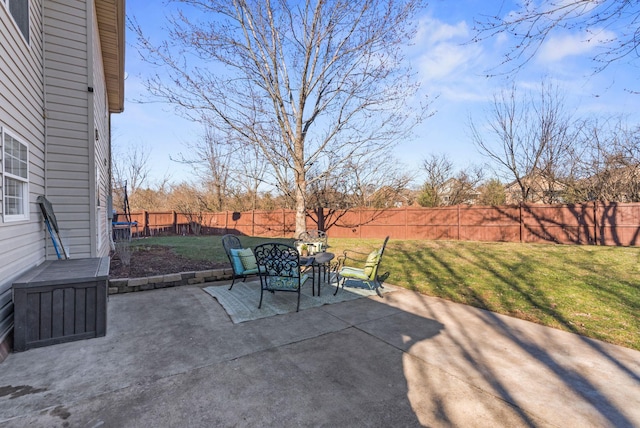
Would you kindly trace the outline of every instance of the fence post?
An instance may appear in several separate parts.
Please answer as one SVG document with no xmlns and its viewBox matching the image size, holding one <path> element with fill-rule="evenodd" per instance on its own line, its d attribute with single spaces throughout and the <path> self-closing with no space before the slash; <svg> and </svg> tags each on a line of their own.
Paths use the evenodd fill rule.
<svg viewBox="0 0 640 428">
<path fill-rule="evenodd" d="M 522 201 L 519 205 L 519 225 L 520 241 L 521 243 L 524 242 L 524 234 L 523 215 L 523 211 L 522 213 L 523 208 L 523 204 Z"/>
<path fill-rule="evenodd" d="M 147 236 L 149 235 L 148 226 L 148 212 L 145 210 L 143 210 L 142 215 L 142 228 L 141 226 L 143 236 Z"/>
<path fill-rule="evenodd" d="M 405 209 L 405 234 L 404 239 L 408 239 L 408 208 L 405 204 L 404 211 Z"/>
<path fill-rule="evenodd" d="M 460 241 L 460 237 L 461 235 L 460 231 L 461 229 L 461 213 L 460 204 L 458 204 L 457 207 L 457 240 Z"/>
<path fill-rule="evenodd" d="M 594 245 L 599 245 L 598 238 L 598 211 L 597 202 L 595 199 L 593 202 L 593 208 L 594 228 Z"/>
<path fill-rule="evenodd" d="M 251 236 L 255 236 L 255 210 L 252 210 L 252 223 Z"/>
</svg>

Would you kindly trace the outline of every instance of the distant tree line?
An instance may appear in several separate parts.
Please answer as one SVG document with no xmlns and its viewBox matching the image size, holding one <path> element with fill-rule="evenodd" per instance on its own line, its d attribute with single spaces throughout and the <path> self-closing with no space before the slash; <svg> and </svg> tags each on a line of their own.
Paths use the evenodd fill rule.
<svg viewBox="0 0 640 428">
<path fill-rule="evenodd" d="M 347 162 L 332 174 L 310 168 L 305 198 L 309 212 L 342 211 L 358 207 L 385 208 L 412 205 L 431 207 L 465 204 L 494 205 L 525 203 L 577 203 L 596 200 L 606 202 L 640 202 L 640 127 L 627 125 L 621 117 L 604 119 L 582 118 L 566 111 L 561 92 L 550 84 L 541 83 L 539 91 L 522 94 L 513 86 L 496 95 L 484 122 L 469 121 L 472 141 L 487 162 L 458 169 L 448 154 L 432 154 L 423 160 L 420 171 L 411 171 L 397 161 L 390 150 L 370 158 L 368 164 Z M 166 179 L 152 187 L 148 182 L 149 171 L 148 148 L 132 146 L 116 152 L 113 162 L 114 207 L 121 210 L 125 184 L 128 190 L 131 210 L 174 210 L 183 213 L 285 209 L 297 209 L 295 184 L 268 186 L 261 178 L 267 166 L 250 146 L 243 146 L 246 152 L 229 151 L 230 146 L 219 144 L 214 130 L 208 127 L 201 140 L 189 146 L 173 160 L 193 166 L 193 182 L 173 183 Z"/>
</svg>

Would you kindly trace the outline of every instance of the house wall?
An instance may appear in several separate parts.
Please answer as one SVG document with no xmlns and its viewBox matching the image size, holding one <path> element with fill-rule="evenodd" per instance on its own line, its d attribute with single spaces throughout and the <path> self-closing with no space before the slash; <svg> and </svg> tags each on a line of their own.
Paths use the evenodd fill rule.
<svg viewBox="0 0 640 428">
<path fill-rule="evenodd" d="M 96 184 L 103 173 L 97 168 L 96 157 L 101 150 L 96 150 L 96 132 L 105 134 L 103 125 L 105 113 L 104 79 L 101 65 L 96 66 L 101 60 L 99 45 L 93 42 L 97 39 L 93 2 L 46 1 L 44 6 L 45 41 L 45 63 L 47 126 L 47 196 L 55 210 L 61 237 L 72 258 L 93 257 L 106 254 L 104 245 L 98 250 L 96 221 L 98 201 L 96 194 Z"/>
<path fill-rule="evenodd" d="M 30 27 L 29 44 L 25 41 L 4 4 L 0 4 L 0 127 L 7 129 L 29 147 L 29 215 L 26 221 L 6 222 L 0 215 L 0 345 L 5 341 L 13 325 L 13 306 L 11 298 L 11 288 L 13 280 L 27 270 L 43 262 L 45 257 L 44 246 L 44 228 L 36 201 L 36 196 L 44 193 L 44 167 L 45 163 L 44 146 L 45 125 L 44 121 L 42 16 L 41 12 L 42 0 L 30 0 Z M 0 177 L 2 174 L 2 160 L 0 155 Z M 0 214 L 4 205 L 0 199 Z M 5 182 L 0 179 L 0 187 Z"/>
<path fill-rule="evenodd" d="M 63 242 L 72 258 L 106 256 L 109 251 L 109 230 L 107 222 L 107 201 L 109 194 L 110 125 L 107 94 L 97 22 L 93 1 L 61 0 L 30 0 L 30 42 L 26 43 L 4 4 L 0 1 L 0 125 L 29 146 L 29 217 L 26 221 L 6 222 L 0 217 L 0 362 L 4 356 L 13 323 L 12 283 L 18 276 L 47 259 L 56 259 L 56 254 L 44 225 L 36 199 L 40 195 L 45 195 L 53 205 Z M 2 203 L 0 191 L 0 214 Z"/>
</svg>

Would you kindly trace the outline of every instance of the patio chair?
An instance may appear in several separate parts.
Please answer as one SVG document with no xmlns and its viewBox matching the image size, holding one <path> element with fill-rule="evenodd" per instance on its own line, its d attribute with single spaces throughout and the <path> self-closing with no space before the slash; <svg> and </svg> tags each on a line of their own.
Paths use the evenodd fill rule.
<svg viewBox="0 0 640 428">
<path fill-rule="evenodd" d="M 345 250 L 343 254 L 337 258 L 337 280 L 336 289 L 333 295 L 336 295 L 341 285 L 344 290 L 344 283 L 348 280 L 353 280 L 360 281 L 376 292 L 382 298 L 380 288 L 384 288 L 382 283 L 389 277 L 388 271 L 382 275 L 378 275 L 378 271 L 386 245 L 389 239 L 389 235 L 385 239 L 381 248 L 373 251 L 364 258 L 365 254 L 354 251 Z M 362 268 L 352 266 L 358 263 Z"/>
<path fill-rule="evenodd" d="M 325 251 L 328 246 L 328 236 L 325 231 L 317 230 L 308 230 L 299 234 L 296 243 L 296 248 L 298 248 L 303 244 L 311 245 L 315 245 L 320 244 L 320 248 L 316 247 L 314 252 L 321 252 Z"/>
<path fill-rule="evenodd" d="M 242 248 L 241 242 L 237 236 L 229 234 L 223 236 L 222 240 L 222 244 L 231 264 L 233 273 L 232 282 L 228 290 L 231 290 L 237 278 L 243 278 L 243 283 L 248 276 L 257 275 L 258 273 L 258 268 L 252 251 L 248 248 Z"/>
<path fill-rule="evenodd" d="M 266 243 L 255 247 L 255 255 L 259 268 L 259 275 L 261 283 L 261 289 L 260 300 L 258 308 L 261 308 L 264 291 L 268 291 L 272 293 L 279 291 L 295 292 L 298 294 L 296 311 L 299 311 L 301 287 L 309 279 L 309 275 L 303 271 L 308 270 L 314 260 L 311 257 L 304 266 L 300 266 L 300 259 L 299 254 L 295 247 L 286 244 L 276 243 Z"/>
</svg>

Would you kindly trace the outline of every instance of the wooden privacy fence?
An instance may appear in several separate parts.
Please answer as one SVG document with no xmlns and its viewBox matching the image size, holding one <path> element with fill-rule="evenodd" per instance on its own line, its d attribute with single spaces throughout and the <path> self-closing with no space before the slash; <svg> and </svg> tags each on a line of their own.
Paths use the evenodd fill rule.
<svg viewBox="0 0 640 428">
<path fill-rule="evenodd" d="M 523 242 L 549 242 L 553 243 L 634 246 L 640 244 L 640 203 L 590 203 L 566 205 L 472 206 L 457 206 L 433 208 L 408 207 L 379 210 L 373 209 L 357 209 L 345 211 L 324 210 L 324 222 L 329 237 L 383 238 L 388 235 L 396 239 L 413 239 Z M 286 237 L 293 236 L 295 227 L 295 210 L 259 211 L 255 210 L 244 212 L 229 212 L 186 214 L 171 212 L 136 212 L 131 214 L 132 220 L 138 223 L 137 232 L 144 237 L 160 234 L 220 234 L 231 233 L 258 236 Z M 319 229 L 315 221 L 317 212 L 313 211 L 307 218 L 307 229 Z"/>
</svg>

